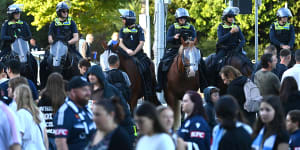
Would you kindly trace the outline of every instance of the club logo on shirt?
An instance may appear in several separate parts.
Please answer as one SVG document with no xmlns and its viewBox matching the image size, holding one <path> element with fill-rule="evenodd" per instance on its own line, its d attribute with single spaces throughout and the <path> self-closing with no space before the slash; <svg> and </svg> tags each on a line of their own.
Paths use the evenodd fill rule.
<svg viewBox="0 0 300 150">
<path fill-rule="evenodd" d="M 191 131 L 190 133 L 190 137 L 193 138 L 199 138 L 204 139 L 205 137 L 205 132 L 197 131 Z"/>
<path fill-rule="evenodd" d="M 66 129 L 56 129 L 55 131 L 55 135 L 58 136 L 67 136 L 68 134 L 68 130 Z"/>
</svg>

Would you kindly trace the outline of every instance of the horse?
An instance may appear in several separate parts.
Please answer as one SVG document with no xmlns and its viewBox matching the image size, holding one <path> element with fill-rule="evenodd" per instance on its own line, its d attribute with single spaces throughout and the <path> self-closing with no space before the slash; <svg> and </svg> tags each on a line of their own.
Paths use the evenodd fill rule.
<svg viewBox="0 0 300 150">
<path fill-rule="evenodd" d="M 7 53 L 2 57 L 1 58 L 1 62 L 7 63 L 9 60 L 14 59 L 19 60 L 21 64 L 21 67 L 20 74 L 28 79 L 30 79 L 37 87 L 37 81 L 38 65 L 36 60 L 29 50 L 29 43 L 21 38 L 17 38 L 12 44 L 11 46 L 12 50 Z"/>
<path fill-rule="evenodd" d="M 41 61 L 40 66 L 40 74 L 41 88 L 45 87 L 48 77 L 52 72 L 58 72 L 62 74 L 65 80 L 70 80 L 73 76 L 80 75 L 80 72 L 78 68 L 78 63 L 81 58 L 82 58 L 80 54 L 76 52 L 72 51 L 68 51 L 68 47 L 61 42 L 62 41 L 57 41 L 57 42 L 50 46 L 50 50 L 46 50 L 46 52 L 43 60 Z"/>
<path fill-rule="evenodd" d="M 112 52 L 118 55 L 120 61 L 120 65 L 119 69 L 127 73 L 131 83 L 130 87 L 132 92 L 129 100 L 127 100 L 130 106 L 130 109 L 132 112 L 137 105 L 138 99 L 142 98 L 145 94 L 144 85 L 142 78 L 139 72 L 137 64 L 134 62 L 134 58 L 133 57 L 128 55 L 126 52 L 121 50 L 117 44 L 113 46 L 108 47 L 106 42 L 104 41 L 102 44 L 103 48 Z M 151 61 L 150 67 L 152 84 L 151 86 L 151 90 L 154 91 L 153 93 L 148 99 L 144 98 L 145 99 L 156 105 L 160 105 L 160 102 L 159 102 L 155 92 L 156 81 L 154 67 L 154 63 Z"/>
<path fill-rule="evenodd" d="M 175 126 L 179 126 L 180 122 L 180 100 L 184 95 L 187 90 L 192 90 L 196 91 L 200 88 L 199 77 L 199 72 L 200 66 L 198 65 L 201 58 L 200 51 L 192 44 L 188 41 L 183 41 L 185 40 L 181 39 L 182 44 L 179 49 L 177 56 L 175 56 L 167 74 L 167 79 L 166 86 L 163 87 L 164 95 L 166 101 L 169 106 L 173 109 L 175 116 Z M 193 50 L 198 53 L 199 60 L 198 62 L 196 61 L 192 62 L 190 61 L 192 60 L 185 55 L 189 50 L 190 52 Z M 196 70 L 195 68 L 193 69 L 192 65 L 197 65 Z"/>
<path fill-rule="evenodd" d="M 246 56 L 242 56 L 245 54 L 236 53 L 238 54 L 234 54 L 228 55 L 227 56 L 223 58 L 223 61 L 222 66 L 229 65 L 234 67 L 239 70 L 242 74 L 243 75 L 248 77 L 250 79 L 253 71 L 253 65 L 249 60 L 249 63 L 248 63 L 242 58 L 246 59 Z M 220 88 L 220 93 L 221 95 L 226 94 L 227 85 L 224 84 L 219 74 L 219 71 L 221 67 L 216 66 L 213 66 L 213 61 L 215 61 L 215 53 L 212 54 L 211 54 L 205 59 L 205 63 L 209 71 L 208 76 L 209 77 L 210 77 L 208 81 L 210 81 L 209 84 L 217 87 Z"/>
</svg>

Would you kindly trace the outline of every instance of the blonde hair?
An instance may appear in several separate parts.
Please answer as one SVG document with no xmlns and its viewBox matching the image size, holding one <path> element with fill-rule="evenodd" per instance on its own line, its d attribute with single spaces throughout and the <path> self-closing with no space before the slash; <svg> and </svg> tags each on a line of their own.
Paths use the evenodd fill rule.
<svg viewBox="0 0 300 150">
<path fill-rule="evenodd" d="M 16 87 L 14 93 L 15 99 L 17 103 L 17 110 L 24 108 L 25 109 L 29 111 L 32 114 L 34 122 L 38 124 L 42 121 L 41 120 L 39 117 L 39 113 L 40 113 L 38 108 L 34 103 L 34 101 L 32 97 L 31 90 L 29 86 L 25 84 L 20 84 L 20 85 Z"/>
<path fill-rule="evenodd" d="M 232 66 L 227 65 L 223 67 L 220 72 L 220 76 L 222 74 L 228 79 L 231 81 L 237 78 L 238 77 L 242 76 L 242 75 L 239 70 L 238 70 Z"/>
</svg>

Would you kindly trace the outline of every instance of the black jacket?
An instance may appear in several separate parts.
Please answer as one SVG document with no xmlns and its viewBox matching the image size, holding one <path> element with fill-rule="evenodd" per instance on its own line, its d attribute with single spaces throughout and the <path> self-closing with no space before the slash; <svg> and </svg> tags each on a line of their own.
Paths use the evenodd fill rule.
<svg viewBox="0 0 300 150">
<path fill-rule="evenodd" d="M 204 95 L 205 101 L 206 103 L 204 107 L 207 115 L 208 117 L 208 123 L 211 128 L 212 130 L 213 128 L 217 123 L 216 120 L 216 114 L 214 106 L 214 104 L 211 100 L 211 90 L 214 88 L 210 87 L 208 87 L 204 89 Z"/>
<path fill-rule="evenodd" d="M 283 105 L 283 109 L 284 109 L 286 115 L 290 110 L 299 109 L 300 109 L 300 93 L 299 91 L 295 93 L 291 93 L 288 97 L 287 101 L 282 104 Z"/>
</svg>

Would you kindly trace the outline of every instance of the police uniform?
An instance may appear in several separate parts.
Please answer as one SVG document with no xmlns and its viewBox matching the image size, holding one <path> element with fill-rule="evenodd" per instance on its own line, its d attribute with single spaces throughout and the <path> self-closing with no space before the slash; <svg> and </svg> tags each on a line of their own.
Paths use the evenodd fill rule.
<svg viewBox="0 0 300 150">
<path fill-rule="evenodd" d="M 275 45 L 277 49 L 277 56 L 280 56 L 280 50 L 283 49 L 279 46 L 284 45 L 289 45 L 292 50 L 293 46 L 294 48 L 295 36 L 294 26 L 288 22 L 284 25 L 280 25 L 278 21 L 277 21 L 273 23 L 270 28 L 270 35 L 269 33 L 271 44 Z"/>
<path fill-rule="evenodd" d="M 22 38 L 27 41 L 29 41 L 30 40 L 32 35 L 28 24 L 26 22 L 19 20 L 15 22 L 11 21 L 6 21 L 2 24 L 1 35 L 2 44 L 3 44 L 0 48 L 2 50 L 0 54 L 0 58 L 1 57 L 11 51 L 11 45 L 15 40 L 17 38 Z"/>
<path fill-rule="evenodd" d="M 240 52 L 240 54 L 245 43 L 245 39 L 243 34 L 238 26 L 239 25 L 234 24 L 230 25 L 230 26 L 224 23 L 220 23 L 217 31 L 218 37 L 216 59 L 219 60 L 221 59 L 229 53 L 235 52 L 236 53 Z M 233 27 L 238 27 L 239 31 L 232 34 L 230 32 Z"/>
<path fill-rule="evenodd" d="M 77 107 L 73 101 L 68 97 L 67 97 L 65 102 L 59 109 L 54 118 L 55 134 L 56 139 L 57 138 L 66 138 L 68 147 L 70 150 L 74 149 L 78 150 L 82 150 L 86 147 L 92 136 L 95 132 L 96 131 L 96 127 L 92 119 L 93 118 L 92 111 L 87 106 L 83 108 L 81 108 Z"/>
<path fill-rule="evenodd" d="M 65 43 L 66 43 L 73 38 L 73 34 L 78 32 L 76 24 L 71 18 L 72 17 L 68 17 L 65 21 L 60 21 L 59 18 L 55 18 L 55 19 L 50 25 L 48 35 L 52 35 L 54 41 L 59 41 L 59 40 Z M 75 52 L 79 53 L 76 50 L 75 44 L 71 44 L 73 45 L 68 45 L 68 49 L 74 52 Z"/>
<path fill-rule="evenodd" d="M 290 135 L 289 146 L 289 150 L 300 150 L 300 129 L 299 129 Z"/>
<path fill-rule="evenodd" d="M 187 142 L 188 146 L 187 150 L 209 150 L 210 148 L 211 132 L 209 126 L 202 116 L 198 115 L 194 115 L 196 116 L 188 117 L 182 124 L 182 125 L 178 131 L 178 133 L 177 131 L 179 137 L 183 138 L 184 141 Z"/>
</svg>

